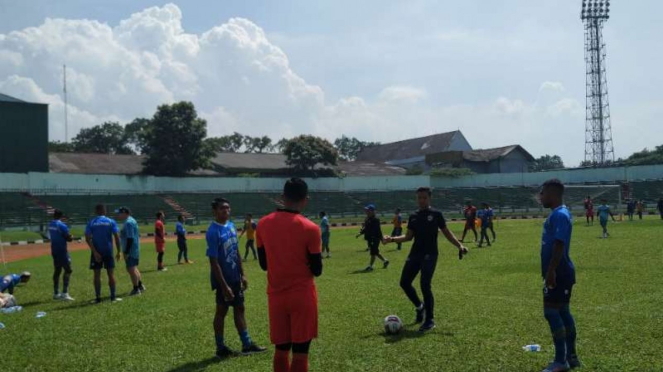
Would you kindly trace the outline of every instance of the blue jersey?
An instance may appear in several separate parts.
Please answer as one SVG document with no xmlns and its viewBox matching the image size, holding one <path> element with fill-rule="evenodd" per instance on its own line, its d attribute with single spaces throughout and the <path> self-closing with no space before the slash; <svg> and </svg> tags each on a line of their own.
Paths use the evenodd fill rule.
<svg viewBox="0 0 663 372">
<path fill-rule="evenodd" d="M 90 221 L 86 227 L 85 234 L 86 236 L 91 235 L 93 245 L 99 254 L 103 256 L 112 256 L 113 252 L 113 234 L 118 233 L 118 228 L 115 221 L 105 216 L 98 216 Z"/>
<path fill-rule="evenodd" d="M 21 276 L 16 274 L 11 274 L 3 277 L 0 281 L 0 293 L 7 291 L 12 292 L 14 287 L 19 284 L 21 280 Z"/>
<path fill-rule="evenodd" d="M 611 213 L 610 208 L 608 205 L 602 205 L 598 207 L 598 210 L 599 218 L 604 221 L 608 221 L 609 217 Z"/>
<path fill-rule="evenodd" d="M 70 234 L 69 230 L 66 224 L 59 220 L 55 219 L 50 222 L 48 227 L 50 240 L 51 240 L 51 252 L 53 257 L 58 257 L 67 256 L 67 238 Z"/>
<path fill-rule="evenodd" d="M 478 212 L 478 216 L 481 220 L 482 226 L 483 226 L 487 227 L 490 223 L 490 218 L 494 216 L 494 213 L 492 209 L 483 209 Z"/>
<path fill-rule="evenodd" d="M 320 226 L 321 232 L 323 234 L 329 234 L 330 232 L 330 228 L 329 221 L 327 216 L 326 216 L 322 218 Z"/>
<path fill-rule="evenodd" d="M 551 259 L 553 255 L 553 249 L 555 241 L 559 241 L 563 243 L 564 247 L 564 252 L 559 264 L 556 269 L 557 281 L 561 283 L 571 284 L 575 284 L 575 267 L 569 255 L 572 231 L 573 219 L 571 214 L 565 205 L 562 205 L 553 210 L 546 220 L 544 224 L 541 246 L 541 263 L 542 277 L 546 277 Z"/>
<path fill-rule="evenodd" d="M 212 222 L 206 233 L 207 248 L 206 255 L 217 259 L 222 271 L 225 281 L 229 284 L 236 284 L 241 282 L 241 275 L 239 263 L 238 241 L 236 228 L 233 222 L 229 221 L 224 225 L 220 224 L 216 222 Z M 216 281 L 212 272 L 211 276 L 212 288 L 214 289 L 218 288 Z"/>
<path fill-rule="evenodd" d="M 120 233 L 120 237 L 123 250 L 125 254 L 132 258 L 139 259 L 140 249 L 139 243 L 140 239 L 139 230 L 138 225 L 136 221 L 133 217 L 129 216 L 125 222 L 122 229 Z M 131 246 L 127 246 L 127 239 L 133 239 Z"/>
<path fill-rule="evenodd" d="M 181 222 L 177 222 L 176 224 L 176 228 L 175 230 L 178 240 L 185 240 L 186 238 L 186 231 L 183 224 Z"/>
</svg>

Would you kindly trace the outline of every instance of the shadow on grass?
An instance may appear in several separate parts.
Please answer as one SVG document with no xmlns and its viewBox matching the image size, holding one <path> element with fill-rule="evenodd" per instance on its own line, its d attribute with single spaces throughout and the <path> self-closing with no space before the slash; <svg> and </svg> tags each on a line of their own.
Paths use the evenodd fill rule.
<svg viewBox="0 0 663 372">
<path fill-rule="evenodd" d="M 359 269 L 361 270 L 356 270 L 348 273 L 351 274 L 369 274 L 374 272 L 374 270 L 372 271 L 368 271 L 365 269 Z"/>
<path fill-rule="evenodd" d="M 195 362 L 191 362 L 174 368 L 167 371 L 168 372 L 193 372 L 202 371 L 206 369 L 210 365 L 222 362 L 223 361 L 215 357 L 210 358 Z"/>
<path fill-rule="evenodd" d="M 25 308 L 38 305 L 42 305 L 42 304 L 54 302 L 55 301 L 32 301 L 28 302 L 22 302 L 17 305 L 19 305 Z"/>
<path fill-rule="evenodd" d="M 390 344 L 397 343 L 403 340 L 410 339 L 416 339 L 426 337 L 444 336 L 445 337 L 454 337 L 456 334 L 449 332 L 445 332 L 433 330 L 428 332 L 420 332 L 414 329 L 404 329 L 396 335 L 387 334 L 383 332 L 380 332 L 374 335 L 368 335 L 363 338 L 384 337 L 385 343 Z"/>
</svg>

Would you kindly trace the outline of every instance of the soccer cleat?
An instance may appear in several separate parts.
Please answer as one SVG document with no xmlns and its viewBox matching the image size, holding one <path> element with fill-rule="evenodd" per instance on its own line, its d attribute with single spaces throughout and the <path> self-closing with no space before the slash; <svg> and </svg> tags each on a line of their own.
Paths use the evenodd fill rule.
<svg viewBox="0 0 663 372">
<path fill-rule="evenodd" d="M 143 292 L 146 290 L 146 287 L 141 283 L 139 287 L 139 289 L 142 293 Z"/>
<path fill-rule="evenodd" d="M 422 303 L 422 305 L 421 309 L 415 309 L 416 313 L 415 325 L 423 322 L 424 321 L 425 313 L 425 309 Z"/>
<path fill-rule="evenodd" d="M 111 303 L 116 303 L 124 301 L 122 299 L 122 298 L 117 297 L 112 299 L 111 298 Z"/>
<path fill-rule="evenodd" d="M 73 299 L 68 293 L 63 293 L 60 295 L 60 299 L 64 301 L 74 301 L 74 297 Z"/>
<path fill-rule="evenodd" d="M 570 367 L 568 362 L 563 363 L 553 362 L 552 362 L 541 372 L 566 372 L 570 370 Z"/>
<path fill-rule="evenodd" d="M 368 266 L 364 271 L 366 272 L 370 272 L 374 270 L 372 266 Z"/>
<path fill-rule="evenodd" d="M 578 368 L 582 366 L 581 362 L 579 360 L 577 355 L 572 355 L 568 357 L 567 362 L 568 363 L 570 368 L 573 369 Z"/>
<path fill-rule="evenodd" d="M 192 264 L 195 262 L 193 261 L 189 260 L 184 263 L 188 264 Z"/>
<path fill-rule="evenodd" d="M 90 303 L 93 304 L 100 304 L 102 302 L 101 298 L 96 298 L 96 299 L 91 301 Z"/>
<path fill-rule="evenodd" d="M 248 355 L 260 353 L 267 351 L 267 349 L 265 348 L 252 343 L 252 344 L 247 347 L 243 347 L 242 350 L 242 355 Z"/>
<path fill-rule="evenodd" d="M 57 293 L 53 295 L 53 300 L 61 300 L 61 294 Z"/>
<path fill-rule="evenodd" d="M 129 296 L 132 296 L 141 295 L 142 293 L 140 289 L 134 289 L 130 292 Z"/>
<path fill-rule="evenodd" d="M 158 269 L 158 271 L 163 272 L 167 271 L 169 270 L 165 267 Z"/>
<path fill-rule="evenodd" d="M 389 266 L 390 262 L 388 260 L 383 263 L 383 268 L 385 269 Z"/>
<path fill-rule="evenodd" d="M 419 332 L 426 332 L 431 330 L 435 328 L 436 326 L 433 320 L 432 319 L 424 322 L 419 329 Z"/>
<path fill-rule="evenodd" d="M 229 348 L 227 347 L 223 347 L 222 349 L 218 349 L 215 354 L 216 357 L 221 360 L 233 357 L 237 355 L 237 353 Z"/>
<path fill-rule="evenodd" d="M 328 254 L 326 256 L 327 259 L 331 258 L 331 256 L 332 255 Z"/>
</svg>

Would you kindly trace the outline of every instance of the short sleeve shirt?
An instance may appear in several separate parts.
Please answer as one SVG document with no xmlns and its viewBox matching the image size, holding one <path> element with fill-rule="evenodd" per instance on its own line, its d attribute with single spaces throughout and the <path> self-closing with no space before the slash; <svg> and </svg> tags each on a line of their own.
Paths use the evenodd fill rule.
<svg viewBox="0 0 663 372">
<path fill-rule="evenodd" d="M 320 229 L 322 234 L 329 234 L 330 232 L 329 221 L 327 216 L 326 216 L 321 219 Z"/>
<path fill-rule="evenodd" d="M 609 219 L 610 213 L 610 207 L 606 205 L 602 205 L 598 207 L 598 211 L 599 217 L 600 219 L 606 221 Z"/>
<path fill-rule="evenodd" d="M 115 221 L 105 216 L 98 216 L 91 220 L 86 227 L 85 234 L 92 236 L 93 247 L 103 256 L 112 256 L 113 252 L 113 235 L 118 233 L 118 227 Z"/>
<path fill-rule="evenodd" d="M 414 241 L 410 253 L 410 257 L 423 257 L 427 255 L 438 255 L 438 238 L 439 230 L 446 228 L 446 221 L 441 212 L 432 208 L 419 210 L 409 217 L 407 228 L 414 233 Z"/>
<path fill-rule="evenodd" d="M 229 221 L 223 225 L 217 222 L 212 222 L 206 234 L 207 247 L 206 256 L 216 258 L 221 268 L 224 279 L 228 284 L 235 284 L 241 282 L 241 273 L 239 260 L 237 232 L 233 222 Z M 218 289 L 218 284 L 212 272 L 211 275 L 212 289 Z"/>
<path fill-rule="evenodd" d="M 51 252 L 54 257 L 57 256 L 67 255 L 67 238 L 70 234 L 69 230 L 66 224 L 61 221 L 56 219 L 57 220 L 52 220 L 49 224 L 49 235 L 51 242 Z"/>
<path fill-rule="evenodd" d="M 295 290 L 302 290 L 315 288 L 314 277 L 309 268 L 309 254 L 321 254 L 321 234 L 320 229 L 317 225 L 300 214 L 292 211 L 280 210 L 262 218 L 257 229 L 257 246 L 264 249 L 267 263 L 268 294 L 284 293 Z"/>
<path fill-rule="evenodd" d="M 136 221 L 133 217 L 129 216 L 125 222 L 122 229 L 120 233 L 121 243 L 123 247 L 123 251 L 131 257 L 138 259 L 140 250 L 139 243 L 140 245 L 140 238 L 138 225 Z M 132 242 L 131 246 L 127 246 L 127 239 L 132 239 Z"/>
<path fill-rule="evenodd" d="M 179 240 L 187 239 L 186 238 L 186 230 L 181 222 L 177 222 L 176 225 L 176 234 Z"/>
<path fill-rule="evenodd" d="M 155 223 L 155 242 L 158 243 L 164 243 L 165 241 L 165 236 L 164 225 L 162 221 L 158 219 Z"/>
<path fill-rule="evenodd" d="M 541 245 L 541 272 L 544 279 L 547 274 L 549 265 L 553 254 L 555 240 L 564 244 L 564 251 L 563 256 L 556 270 L 557 280 L 562 283 L 571 284 L 575 284 L 575 268 L 569 254 L 573 223 L 572 216 L 566 206 L 562 205 L 551 212 L 544 224 Z"/>
</svg>

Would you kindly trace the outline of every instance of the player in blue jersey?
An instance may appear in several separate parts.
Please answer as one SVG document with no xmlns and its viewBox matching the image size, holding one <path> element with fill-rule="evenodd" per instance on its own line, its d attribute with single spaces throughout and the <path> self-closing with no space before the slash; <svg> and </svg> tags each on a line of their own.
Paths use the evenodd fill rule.
<svg viewBox="0 0 663 372">
<path fill-rule="evenodd" d="M 491 210 L 487 203 L 482 203 L 482 208 L 478 212 L 478 216 L 481 221 L 481 227 L 480 236 L 481 234 L 480 240 L 478 246 L 480 249 L 483 245 L 484 239 L 486 240 L 488 246 L 490 247 L 491 243 L 489 237 L 487 233 L 488 229 L 492 226 L 493 216 L 494 216 L 492 208 Z"/>
<path fill-rule="evenodd" d="M 11 295 L 13 295 L 15 287 L 22 283 L 27 283 L 30 279 L 32 275 L 28 272 L 24 272 L 21 274 L 10 274 L 5 276 L 0 279 L 0 293 L 8 292 Z"/>
<path fill-rule="evenodd" d="M 138 268 L 140 256 L 140 236 L 137 221 L 131 215 L 131 210 L 127 207 L 122 207 L 114 211 L 119 221 L 124 221 L 120 234 L 120 238 L 127 270 L 129 274 L 133 287 L 130 296 L 139 295 L 146 289 L 142 282 L 142 276 Z"/>
<path fill-rule="evenodd" d="M 569 306 L 573 287 L 576 281 L 575 268 L 569 254 L 573 223 L 572 215 L 563 202 L 564 186 L 557 178 L 544 183 L 540 193 L 540 200 L 544 208 L 549 208 L 551 212 L 544 224 L 541 245 L 541 274 L 544 279 L 543 293 L 544 315 L 549 324 L 552 333 L 555 350 L 555 360 L 542 372 L 562 372 L 580 366 L 576 350 L 576 328 L 574 319 L 570 311 Z"/>
<path fill-rule="evenodd" d="M 603 230 L 602 236 L 604 239 L 610 236 L 607 229 L 608 222 L 610 217 L 612 218 L 613 222 L 616 221 L 612 212 L 610 208 L 607 204 L 607 200 L 602 198 L 600 205 L 597 210 L 597 217 L 599 218 L 600 224 Z"/>
<path fill-rule="evenodd" d="M 330 225 L 328 217 L 326 212 L 322 211 L 319 215 L 321 219 L 320 225 L 321 235 L 322 251 L 323 255 L 326 251 L 326 258 L 331 258 L 329 246 L 330 240 Z"/>
<path fill-rule="evenodd" d="M 175 232 L 177 237 L 177 245 L 179 250 L 178 255 L 178 264 L 182 264 L 181 263 L 182 258 L 184 258 L 185 263 L 190 264 L 194 262 L 188 259 L 188 250 L 186 234 L 187 234 L 186 230 L 184 226 L 184 217 L 181 213 L 177 218 L 176 228 Z"/>
<path fill-rule="evenodd" d="M 212 289 L 216 291 L 216 311 L 214 319 L 214 328 L 216 347 L 216 357 L 223 359 L 237 354 L 225 345 L 224 332 L 225 319 L 230 307 L 233 307 L 234 322 L 242 342 L 242 354 L 247 355 L 266 351 L 266 349 L 258 346 L 252 341 L 249 335 L 245 318 L 244 293 L 248 286 L 238 249 L 238 240 L 236 228 L 230 218 L 230 205 L 228 199 L 218 198 L 211 203 L 213 214 L 215 219 L 208 228 L 206 236 L 207 246 L 207 254 L 210 264 Z"/>
<path fill-rule="evenodd" d="M 68 290 L 70 279 L 72 273 L 70 256 L 67 250 L 67 242 L 71 242 L 72 238 L 68 227 L 62 220 L 64 216 L 62 211 L 56 209 L 53 213 L 53 219 L 49 224 L 49 235 L 51 243 L 51 251 L 54 267 L 53 281 L 54 287 L 54 291 L 53 300 L 60 300 L 73 301 L 74 299 L 69 295 Z M 59 291 L 59 279 L 64 270 L 62 294 Z"/>
<path fill-rule="evenodd" d="M 110 292 L 110 297 L 112 302 L 122 301 L 116 297 L 116 282 L 114 274 L 115 263 L 115 259 L 120 260 L 121 246 L 118 227 L 115 221 L 105 216 L 106 210 L 104 204 L 98 204 L 95 208 L 95 212 L 97 216 L 88 223 L 85 230 L 86 241 L 91 251 L 90 269 L 94 271 L 94 285 L 96 298 L 95 303 L 101 303 L 101 272 L 102 268 L 106 269 L 109 282 Z M 117 254 L 114 260 L 113 256 L 113 241 L 117 249 Z"/>
</svg>

